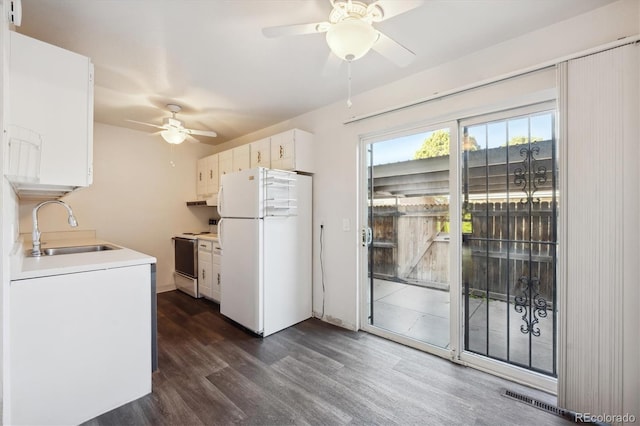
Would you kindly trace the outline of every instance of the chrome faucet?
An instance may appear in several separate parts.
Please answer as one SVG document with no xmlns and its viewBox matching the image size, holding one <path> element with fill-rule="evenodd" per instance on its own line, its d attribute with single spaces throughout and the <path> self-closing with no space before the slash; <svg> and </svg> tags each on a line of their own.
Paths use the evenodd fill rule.
<svg viewBox="0 0 640 426">
<path fill-rule="evenodd" d="M 38 228 L 38 216 L 37 218 L 38 211 L 41 207 L 47 204 L 54 203 L 59 204 L 63 206 L 67 209 L 69 215 L 68 218 L 68 222 L 71 227 L 77 227 L 78 224 L 76 219 L 70 206 L 64 202 L 59 200 L 49 200 L 40 203 L 33 208 L 32 215 L 32 253 L 31 251 L 32 256 L 41 256 L 42 254 L 40 247 L 41 245 L 40 240 L 41 234 Z"/>
</svg>

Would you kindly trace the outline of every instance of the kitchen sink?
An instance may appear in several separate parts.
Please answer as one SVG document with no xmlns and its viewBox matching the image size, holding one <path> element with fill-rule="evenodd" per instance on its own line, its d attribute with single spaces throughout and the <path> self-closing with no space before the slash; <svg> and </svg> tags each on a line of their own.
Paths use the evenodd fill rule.
<svg viewBox="0 0 640 426">
<path fill-rule="evenodd" d="M 91 252 L 105 251 L 117 249 L 121 249 L 119 247 L 107 244 L 98 244 L 96 245 L 74 246 L 65 247 L 45 248 L 41 250 L 43 256 L 61 255 L 68 254 L 73 254 Z M 31 250 L 28 250 L 26 255 L 31 256 Z"/>
</svg>

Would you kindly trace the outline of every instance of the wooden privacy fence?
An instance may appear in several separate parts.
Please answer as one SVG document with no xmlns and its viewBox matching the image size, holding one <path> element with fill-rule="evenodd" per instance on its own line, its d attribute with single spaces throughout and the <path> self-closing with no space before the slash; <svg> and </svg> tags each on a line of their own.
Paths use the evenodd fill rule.
<svg viewBox="0 0 640 426">
<path fill-rule="evenodd" d="M 552 301 L 555 274 L 554 213 L 552 203 L 545 201 L 529 205 L 516 202 L 470 203 L 467 211 L 471 213 L 473 229 L 472 233 L 465 235 L 463 247 L 463 283 L 467 282 L 475 295 L 485 295 L 488 289 L 491 298 L 505 299 L 507 294 L 512 298 L 521 293 L 523 284 L 519 279 L 523 276 L 539 279 L 539 293 L 547 300 Z M 422 286 L 449 289 L 449 261 L 448 205 L 423 205 L 373 206 L 373 277 Z"/>
</svg>

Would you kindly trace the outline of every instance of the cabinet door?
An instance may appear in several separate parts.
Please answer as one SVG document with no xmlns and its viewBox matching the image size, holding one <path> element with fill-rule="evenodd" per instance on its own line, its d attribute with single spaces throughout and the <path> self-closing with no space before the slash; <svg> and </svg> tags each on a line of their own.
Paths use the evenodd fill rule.
<svg viewBox="0 0 640 426">
<path fill-rule="evenodd" d="M 7 33 L 10 37 L 8 100 L 7 122 L 11 149 L 9 155 L 9 178 L 16 183 L 32 183 L 43 188 L 48 186 L 85 187 L 92 183 L 93 139 L 93 66 L 88 58 L 12 31 Z"/>
<path fill-rule="evenodd" d="M 218 192 L 219 178 L 219 171 L 218 156 L 219 155 L 215 154 L 205 158 L 207 159 L 206 166 L 206 194 L 215 194 Z"/>
<path fill-rule="evenodd" d="M 198 276 L 198 283 L 199 293 L 204 297 L 211 299 L 212 295 L 213 274 L 212 269 L 211 253 L 199 251 L 198 256 L 198 267 L 199 271 Z"/>
<path fill-rule="evenodd" d="M 10 417 L 4 419 L 6 424 L 80 424 L 100 414 L 106 409 L 140 397 L 151 392 L 151 371 L 152 333 L 151 322 L 151 269 L 149 264 L 13 281 L 10 288 L 10 343 L 4 346 L 9 355 L 10 366 L 4 372 L 11 375 L 10 394 Z"/>
<path fill-rule="evenodd" d="M 270 148 L 271 138 L 267 138 L 251 143 L 250 146 L 250 153 L 251 157 L 250 166 L 251 168 L 258 167 L 271 168 L 271 153 Z"/>
<path fill-rule="evenodd" d="M 290 130 L 273 136 L 271 138 L 271 164 L 272 168 L 286 170 L 295 170 L 295 148 L 294 131 Z"/>
<path fill-rule="evenodd" d="M 233 167 L 233 161 L 232 150 L 229 150 L 218 153 L 219 172 L 219 176 L 220 177 L 231 172 Z M 221 182 L 221 179 L 219 178 L 219 183 Z"/>
<path fill-rule="evenodd" d="M 245 170 L 250 168 L 250 145 L 246 144 L 232 149 L 233 155 L 233 172 Z"/>
<path fill-rule="evenodd" d="M 196 186 L 196 195 L 200 197 L 206 195 L 206 183 L 207 161 L 207 157 L 197 160 Z"/>
<path fill-rule="evenodd" d="M 214 262 L 212 265 L 212 270 L 211 274 L 212 278 L 212 299 L 218 302 L 220 302 L 221 287 L 221 283 L 220 264 Z"/>
</svg>

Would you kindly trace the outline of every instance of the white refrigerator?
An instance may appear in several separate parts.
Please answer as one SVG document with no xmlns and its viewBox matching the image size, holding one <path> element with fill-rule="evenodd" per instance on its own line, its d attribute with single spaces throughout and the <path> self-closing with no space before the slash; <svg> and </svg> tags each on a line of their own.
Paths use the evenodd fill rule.
<svg viewBox="0 0 640 426">
<path fill-rule="evenodd" d="M 311 235 L 312 231 L 311 216 L 312 182 L 311 177 L 290 172 L 263 168 L 256 168 L 222 175 L 218 206 L 220 218 L 218 233 L 222 250 L 221 265 L 221 291 L 220 310 L 223 315 L 259 335 L 267 336 L 311 317 L 312 313 Z"/>
</svg>

